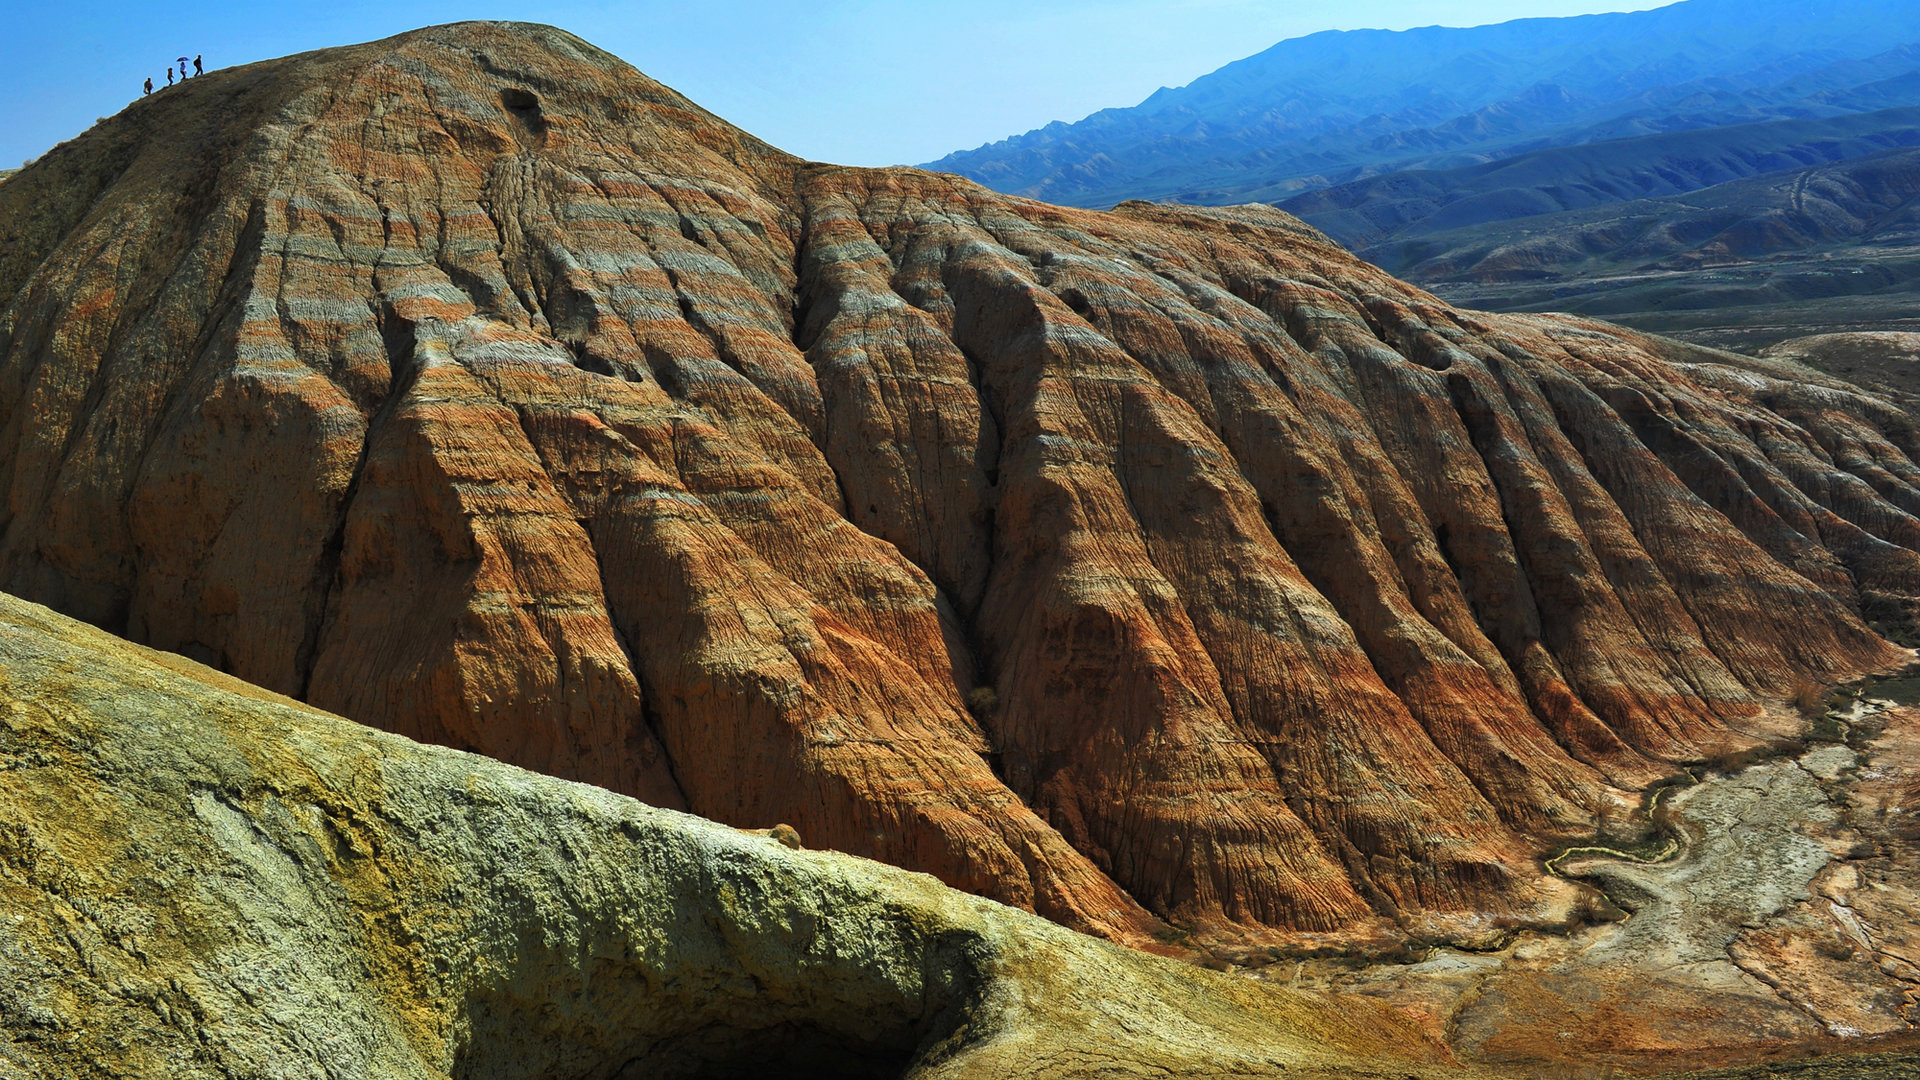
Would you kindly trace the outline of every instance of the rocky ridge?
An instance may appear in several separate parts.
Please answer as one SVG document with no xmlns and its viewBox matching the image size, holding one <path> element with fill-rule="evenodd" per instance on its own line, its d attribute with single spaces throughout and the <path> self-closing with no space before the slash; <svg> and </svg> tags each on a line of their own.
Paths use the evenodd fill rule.
<svg viewBox="0 0 1920 1080">
<path fill-rule="evenodd" d="M 868 855 L 1117 939 L 1379 931 L 1471 938 L 1499 924 L 1557 922 L 1586 900 L 1537 864 L 1549 840 L 1603 829 L 1674 763 L 1745 745 L 1786 721 L 1767 702 L 1899 659 L 1858 617 L 1860 592 L 1920 595 L 1920 439 L 1905 412 L 1818 374 L 1575 321 L 1461 312 L 1360 262 L 1282 212 L 1127 205 L 1103 215 L 1003 197 L 952 176 L 808 164 L 752 139 L 580 39 L 543 26 L 467 23 L 215 73 L 141 101 L 0 185 L 0 587 L 353 719 L 748 827 L 790 823 L 809 846 Z"/>
<path fill-rule="evenodd" d="M 887 866 L 788 845 L 612 794 L 370 730 L 173 657 L 152 653 L 10 597 L 0 596 L 0 1075 L 43 1078 L 622 1077 L 1379 1077 L 1458 1077 L 1445 1052 L 1378 1003 L 1273 988 L 1124 949 Z"/>
</svg>

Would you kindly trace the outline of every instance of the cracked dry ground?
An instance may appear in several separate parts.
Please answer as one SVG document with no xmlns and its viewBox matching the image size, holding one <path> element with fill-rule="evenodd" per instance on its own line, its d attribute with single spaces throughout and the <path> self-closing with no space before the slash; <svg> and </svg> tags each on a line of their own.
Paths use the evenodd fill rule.
<svg viewBox="0 0 1920 1080">
<path fill-rule="evenodd" d="M 764 145 L 569 34 L 518 24 L 463 24 L 216 73 L 139 102 L 0 185 L 0 587 L 355 719 L 749 827 L 792 824 L 808 845 L 875 857 L 1123 942 L 1493 940 L 1512 926 L 1557 925 L 1588 906 L 1593 891 L 1543 873 L 1538 854 L 1618 816 L 1678 763 L 1740 748 L 1787 722 L 1771 701 L 1901 660 L 1858 615 L 1862 596 L 1920 596 L 1920 432 L 1898 408 L 1807 369 L 1691 348 L 1588 322 L 1461 312 L 1364 264 L 1277 211 L 1132 205 L 1094 214 L 1004 197 L 946 175 L 812 165 Z"/>
<path fill-rule="evenodd" d="M 1616 921 L 1561 936 L 1522 931 L 1500 947 L 1477 953 L 1441 949 L 1415 963 L 1346 971 L 1324 960 L 1272 965 L 1257 977 L 1311 987 L 1379 996 L 1420 1017 L 1466 1061 L 1524 1069 L 1554 1062 L 1570 1078 L 1663 1072 L 1679 1066 L 1788 1064 L 1874 1050 L 1885 1056 L 1860 1058 L 1861 1076 L 1908 1076 L 1919 1067 L 1920 945 L 1920 825 L 1920 708 L 1883 704 L 1856 710 L 1853 737 L 1727 773 L 1710 773 L 1665 801 L 1681 853 L 1671 861 L 1645 865 L 1595 855 L 1567 860 L 1566 871 L 1596 884 L 1625 911 Z"/>
</svg>

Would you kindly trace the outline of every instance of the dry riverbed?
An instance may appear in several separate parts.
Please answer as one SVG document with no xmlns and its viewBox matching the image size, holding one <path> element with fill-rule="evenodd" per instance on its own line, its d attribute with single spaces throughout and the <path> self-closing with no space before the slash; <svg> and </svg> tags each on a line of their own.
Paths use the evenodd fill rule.
<svg viewBox="0 0 1920 1080">
<path fill-rule="evenodd" d="M 1449 1043 L 1462 1060 L 1534 1071 L 1550 1063 L 1555 1077 L 1607 1077 L 1910 1045 L 1920 1035 L 1920 713 L 1909 685 L 1884 682 L 1842 702 L 1817 729 L 1831 737 L 1795 753 L 1726 773 L 1697 772 L 1699 782 L 1666 793 L 1659 806 L 1674 845 L 1645 862 L 1583 848 L 1554 861 L 1557 872 L 1595 885 L 1626 917 L 1559 935 L 1524 932 L 1490 952 L 1436 949 L 1413 963 L 1352 968 L 1328 959 L 1268 966 L 1255 977 L 1384 998 L 1410 1010 Z"/>
</svg>

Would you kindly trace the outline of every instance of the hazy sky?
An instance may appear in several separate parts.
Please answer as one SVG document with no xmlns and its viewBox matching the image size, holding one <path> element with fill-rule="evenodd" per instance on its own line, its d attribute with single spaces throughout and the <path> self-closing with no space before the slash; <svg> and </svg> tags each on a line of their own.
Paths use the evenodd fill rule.
<svg viewBox="0 0 1920 1080">
<path fill-rule="evenodd" d="M 9 4 L 7 45 L 0 61 L 0 168 L 15 165 L 125 106 L 149 75 L 159 84 L 172 57 L 202 53 L 210 66 L 227 66 L 304 50 L 375 39 L 423 25 L 483 17 L 552 23 L 586 38 L 762 138 L 807 158 L 863 165 L 921 162 L 1059 120 L 1074 120 L 1103 107 L 1133 105 L 1162 85 L 1176 86 L 1281 40 L 1325 29 L 1485 24 L 1514 18 L 1653 8 L 1668 0 L 970 0 L 966 4 L 891 0 L 744 1 L 729 3 L 499 0 L 162 0 L 140 5 L 79 0 L 26 0 Z"/>
</svg>

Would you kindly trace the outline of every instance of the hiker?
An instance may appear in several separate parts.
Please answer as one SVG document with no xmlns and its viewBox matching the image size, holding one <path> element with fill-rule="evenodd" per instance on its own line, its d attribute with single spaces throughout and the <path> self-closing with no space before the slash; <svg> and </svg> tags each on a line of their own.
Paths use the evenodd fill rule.
<svg viewBox="0 0 1920 1080">
<path fill-rule="evenodd" d="M 174 82 L 174 69 L 170 66 L 167 70 L 167 80 L 168 86 L 172 86 Z"/>
<path fill-rule="evenodd" d="M 149 76 L 144 83 L 144 91 L 145 95 L 151 95 L 153 88 L 153 81 Z"/>
<path fill-rule="evenodd" d="M 197 76 L 203 74 L 202 60 L 201 55 L 196 55 L 193 61 L 194 75 Z"/>
</svg>

